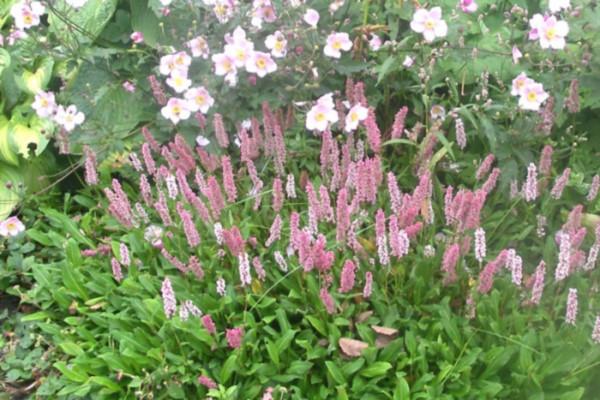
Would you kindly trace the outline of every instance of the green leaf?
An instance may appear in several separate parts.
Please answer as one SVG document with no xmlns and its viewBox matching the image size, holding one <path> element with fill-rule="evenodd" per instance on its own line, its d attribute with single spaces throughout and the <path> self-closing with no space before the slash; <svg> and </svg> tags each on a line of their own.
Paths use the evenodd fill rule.
<svg viewBox="0 0 600 400">
<path fill-rule="evenodd" d="M 238 356 L 235 352 L 228 357 L 228 358 L 223 364 L 219 375 L 221 384 L 226 385 L 231 377 L 233 372 L 237 370 L 236 365 Z"/>
<path fill-rule="evenodd" d="M 318 332 L 324 336 L 327 336 L 327 330 L 323 320 L 317 318 L 309 315 L 305 317 L 310 323 Z"/>
<path fill-rule="evenodd" d="M 333 361 L 326 361 L 325 363 L 328 371 L 330 375 L 333 379 L 336 382 L 341 385 L 346 383 L 346 380 L 342 372 L 338 367 Z"/>
<path fill-rule="evenodd" d="M 53 2 L 48 14 L 48 21 L 50 25 L 49 31 L 59 39 L 70 47 L 76 47 L 93 42 L 99 35 L 104 27 L 112 17 L 116 9 L 117 4 L 117 0 L 88 0 L 83 7 L 76 9 L 66 4 L 65 0 L 58 0 Z"/>
<path fill-rule="evenodd" d="M 107 389 L 107 393 L 116 393 L 121 391 L 121 387 L 112 380 L 106 377 L 100 376 L 94 376 L 89 378 L 88 382 L 97 384 Z"/>
<path fill-rule="evenodd" d="M 381 376 L 386 374 L 386 372 L 393 366 L 388 362 L 375 362 L 360 372 L 360 375 L 370 378 Z"/>
<path fill-rule="evenodd" d="M 4 220 L 9 216 L 13 209 L 18 203 L 20 199 L 20 194 L 19 187 L 23 182 L 23 178 L 19 170 L 9 165 L 0 162 L 0 220 Z"/>
<path fill-rule="evenodd" d="M 83 350 L 80 346 L 73 342 L 69 341 L 64 341 L 66 342 L 59 343 L 59 347 L 67 354 L 73 356 L 78 356 L 84 354 Z"/>
<path fill-rule="evenodd" d="M 24 322 L 28 322 L 47 319 L 53 315 L 46 311 L 40 311 L 35 313 L 34 313 L 21 317 L 21 321 Z"/>
<path fill-rule="evenodd" d="M 399 139 L 392 139 L 385 142 L 384 142 L 382 146 L 387 146 L 397 144 L 405 144 L 413 146 L 413 147 L 418 145 L 413 141 L 407 139 L 403 139 L 401 138 Z"/>
<path fill-rule="evenodd" d="M 70 380 L 75 382 L 82 383 L 88 379 L 88 375 L 80 368 L 68 367 L 64 362 L 60 361 L 55 363 L 53 366 L 61 372 L 63 376 Z"/>
<path fill-rule="evenodd" d="M 42 213 L 52 222 L 59 227 L 69 234 L 78 242 L 87 246 L 91 248 L 95 247 L 93 242 L 87 238 L 80 232 L 75 223 L 70 217 L 56 210 L 49 208 L 41 208 Z"/>
<path fill-rule="evenodd" d="M 395 400 L 409 400 L 410 398 L 410 388 L 408 383 L 404 377 L 402 376 L 398 376 L 397 378 L 397 382 L 393 398 Z"/>
<path fill-rule="evenodd" d="M 9 121 L 4 117 L 0 115 L 0 160 L 12 165 L 17 166 L 19 165 L 19 161 L 17 153 L 13 149 L 11 144 L 9 132 L 10 132 L 9 125 Z"/>
<path fill-rule="evenodd" d="M 133 31 L 138 31 L 142 33 L 144 37 L 144 44 L 152 47 L 156 47 L 158 43 L 158 39 L 160 34 L 159 21 L 154 12 L 149 8 L 146 0 L 130 0 L 131 18 L 131 23 Z"/>
<path fill-rule="evenodd" d="M 87 291 L 83 285 L 84 278 L 76 268 L 81 266 L 82 261 L 79 248 L 73 239 L 69 239 L 67 242 L 66 251 L 66 261 L 63 265 L 62 271 L 63 281 L 66 287 L 71 291 L 73 295 L 76 295 L 86 301 L 89 297 Z"/>
<path fill-rule="evenodd" d="M 1 76 L 4 70 L 10 66 L 11 62 L 11 57 L 8 51 L 3 48 L 0 48 L 0 76 Z"/>
</svg>

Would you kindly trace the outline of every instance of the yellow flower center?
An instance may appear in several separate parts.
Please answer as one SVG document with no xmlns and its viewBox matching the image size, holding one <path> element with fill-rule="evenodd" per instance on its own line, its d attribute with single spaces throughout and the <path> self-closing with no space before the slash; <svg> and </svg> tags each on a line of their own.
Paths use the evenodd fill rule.
<svg viewBox="0 0 600 400">
<path fill-rule="evenodd" d="M 196 98 L 196 103 L 199 105 L 203 105 L 205 102 L 205 97 L 202 95 L 198 95 Z"/>
<path fill-rule="evenodd" d="M 319 112 L 315 115 L 315 119 L 317 122 L 321 122 L 325 120 L 326 118 L 325 114 L 321 112 Z"/>
<path fill-rule="evenodd" d="M 266 66 L 266 60 L 262 58 L 258 58 L 260 59 L 257 59 L 256 64 L 259 69 L 264 69 Z"/>
<path fill-rule="evenodd" d="M 28 15 L 24 15 L 23 20 L 26 23 L 24 24 L 31 25 L 33 23 L 33 19 L 31 15 L 27 14 Z"/>
<path fill-rule="evenodd" d="M 179 115 L 181 112 L 181 107 L 177 105 L 176 105 L 172 107 L 172 111 L 174 115 Z"/>
<path fill-rule="evenodd" d="M 555 38 L 556 36 L 556 29 L 553 27 L 551 27 L 546 30 L 546 38 L 549 40 L 551 40 Z"/>
<path fill-rule="evenodd" d="M 527 99 L 531 102 L 532 102 L 536 101 L 537 97 L 537 95 L 536 93 L 532 91 L 527 94 Z"/>
<path fill-rule="evenodd" d="M 283 42 L 281 41 L 276 41 L 274 46 L 275 50 L 279 51 L 283 50 Z"/>
<path fill-rule="evenodd" d="M 8 223 L 7 226 L 7 230 L 12 231 L 17 229 L 16 224 L 12 223 Z"/>
<path fill-rule="evenodd" d="M 341 41 L 337 40 L 333 42 L 332 47 L 337 50 L 341 49 L 342 45 Z"/>
<path fill-rule="evenodd" d="M 428 30 L 433 30 L 435 28 L 435 24 L 436 25 L 434 20 L 433 20 L 430 19 L 425 22 L 425 28 Z"/>
<path fill-rule="evenodd" d="M 246 56 L 246 52 L 242 49 L 238 49 L 236 52 L 236 58 L 239 60 L 244 60 Z"/>
<path fill-rule="evenodd" d="M 351 113 L 351 118 L 352 122 L 357 122 L 359 119 L 358 113 L 354 112 Z"/>
</svg>

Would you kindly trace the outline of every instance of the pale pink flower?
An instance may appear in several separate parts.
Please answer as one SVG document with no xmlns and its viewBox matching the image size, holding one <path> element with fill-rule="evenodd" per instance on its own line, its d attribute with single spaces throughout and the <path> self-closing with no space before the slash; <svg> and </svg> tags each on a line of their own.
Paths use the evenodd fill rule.
<svg viewBox="0 0 600 400">
<path fill-rule="evenodd" d="M 254 50 L 254 44 L 250 41 L 246 39 L 246 33 L 239 25 L 234 31 L 232 37 L 232 41 L 224 46 L 224 53 L 232 59 L 236 68 L 241 68 L 245 66 L 247 62 L 251 57 Z"/>
<path fill-rule="evenodd" d="M 191 86 L 192 82 L 187 75 L 187 70 L 181 70 L 177 69 L 172 71 L 171 75 L 167 78 L 166 82 L 175 92 L 180 93 L 184 92 Z"/>
<path fill-rule="evenodd" d="M 167 103 L 166 106 L 161 109 L 161 113 L 165 119 L 170 119 L 175 125 L 182 120 L 185 120 L 189 118 L 191 114 L 188 103 L 187 101 L 177 98 L 170 98 Z"/>
<path fill-rule="evenodd" d="M 237 72 L 237 68 L 236 68 L 234 60 L 230 57 L 224 53 L 213 54 L 212 58 L 215 68 L 215 74 L 218 76 L 222 76 L 229 77 L 236 76 Z"/>
<path fill-rule="evenodd" d="M 427 10 L 423 8 L 417 10 L 414 14 L 410 25 L 412 30 L 418 33 L 422 33 L 426 42 L 432 43 L 436 37 L 445 37 L 448 31 L 448 27 L 446 23 L 442 18 L 442 9 L 439 7 L 435 7 L 430 10 Z"/>
<path fill-rule="evenodd" d="M 518 64 L 520 59 L 524 56 L 517 46 L 513 46 L 512 49 L 512 56 L 513 62 L 514 64 Z"/>
<path fill-rule="evenodd" d="M 54 117 L 56 123 L 60 125 L 68 132 L 72 131 L 75 127 L 82 124 L 85 119 L 85 115 L 81 112 L 78 111 L 76 105 L 69 105 L 66 109 L 62 106 L 58 106 L 56 113 Z"/>
<path fill-rule="evenodd" d="M 549 10 L 553 13 L 557 13 L 564 9 L 565 10 L 569 9 L 571 5 L 569 0 L 549 0 L 549 5 L 548 3 Z"/>
<path fill-rule="evenodd" d="M 344 130 L 347 132 L 351 132 L 357 129 L 359 123 L 367 119 L 368 113 L 368 109 L 360 104 L 356 104 L 349 110 L 347 114 L 345 119 Z"/>
<path fill-rule="evenodd" d="M 187 74 L 188 69 L 191 64 L 191 57 L 185 52 L 180 52 L 171 54 L 161 57 L 159 68 L 159 72 L 163 75 L 171 75 L 175 70 L 179 70 Z"/>
<path fill-rule="evenodd" d="M 185 92 L 184 97 L 187 101 L 187 105 L 189 110 L 193 112 L 199 111 L 205 115 L 214 104 L 214 100 L 204 86 L 197 87 L 191 88 Z"/>
<path fill-rule="evenodd" d="M 52 116 L 56 112 L 57 107 L 55 99 L 55 95 L 51 92 L 47 92 L 39 91 L 35 96 L 33 104 L 32 102 L 32 107 L 36 112 L 37 115 L 42 118 L 47 118 Z"/>
<path fill-rule="evenodd" d="M 369 41 L 369 46 L 370 50 L 374 51 L 378 51 L 381 47 L 383 43 L 381 37 L 377 36 L 379 35 L 371 34 L 371 38 Z"/>
<path fill-rule="evenodd" d="M 430 110 L 430 113 L 432 120 L 438 120 L 442 121 L 445 120 L 446 116 L 446 111 L 444 107 L 440 105 L 433 105 Z"/>
<path fill-rule="evenodd" d="M 550 48 L 555 49 L 564 49 L 566 42 L 565 38 L 569 32 L 569 27 L 567 21 L 560 21 L 554 16 L 543 16 L 540 14 L 535 14 L 529 22 L 531 29 L 529 33 L 529 40 L 539 40 L 540 46 L 544 49 Z"/>
<path fill-rule="evenodd" d="M 544 91 L 542 84 L 538 83 L 530 83 L 524 87 L 523 91 L 519 100 L 519 107 L 525 110 L 538 111 L 542 103 L 549 97 L 548 93 Z"/>
<path fill-rule="evenodd" d="M 246 62 L 246 70 L 251 73 L 255 73 L 257 75 L 262 78 L 268 74 L 277 71 L 277 65 L 272 58 L 270 54 L 256 51 L 257 52 L 253 52 Z"/>
<path fill-rule="evenodd" d="M 524 89 L 529 85 L 533 83 L 535 83 L 532 79 L 528 78 L 524 72 L 523 72 L 517 76 L 512 82 L 511 95 L 515 96 L 519 96 L 523 94 L 524 93 Z"/>
<path fill-rule="evenodd" d="M 265 42 L 265 46 L 270 50 L 273 57 L 280 58 L 285 57 L 287 53 L 287 41 L 284 35 L 280 31 L 276 31 L 272 34 L 267 36 Z"/>
<path fill-rule="evenodd" d="M 410 57 L 412 56 L 407 55 L 403 61 L 402 65 L 406 68 L 409 68 L 413 66 L 414 62 L 414 58 Z"/>
<path fill-rule="evenodd" d="M 130 35 L 130 39 L 134 42 L 132 43 L 138 44 L 142 43 L 144 40 L 144 36 L 142 32 L 136 31 Z"/>
<path fill-rule="evenodd" d="M 319 13 L 316 10 L 312 9 L 308 9 L 305 13 L 303 17 L 304 22 L 311 26 L 312 28 L 316 27 L 319 21 L 320 17 Z"/>
<path fill-rule="evenodd" d="M 472 13 L 476 11 L 477 11 L 478 7 L 474 0 L 460 0 L 459 4 L 462 11 L 466 13 Z"/>
<path fill-rule="evenodd" d="M 334 32 L 329 35 L 327 39 L 326 45 L 324 48 L 324 54 L 329 57 L 336 58 L 341 58 L 341 51 L 347 51 L 351 50 L 353 44 L 349 37 L 348 33 L 344 32 Z"/>
<path fill-rule="evenodd" d="M 190 50 L 192 54 L 192 57 L 201 57 L 207 59 L 210 53 L 210 51 L 206 39 L 200 36 L 192 39 L 186 43 L 187 46 Z"/>
<path fill-rule="evenodd" d="M 200 135 L 199 134 L 196 138 L 196 144 L 201 147 L 205 147 L 209 145 L 210 144 L 210 140 L 204 136 Z"/>
<path fill-rule="evenodd" d="M 122 85 L 123 89 L 128 92 L 130 93 L 134 93 L 136 91 L 136 87 L 135 84 L 130 81 L 124 81 Z"/>
<path fill-rule="evenodd" d="M 18 30 L 24 30 L 40 24 L 40 18 L 45 12 L 45 7 L 40 1 L 20 1 L 12 6 L 10 11 L 12 18 L 13 16 L 14 23 Z"/>
<path fill-rule="evenodd" d="M 326 130 L 330 124 L 336 123 L 339 117 L 332 99 L 332 93 L 325 95 L 318 99 L 316 103 L 307 114 L 306 123 L 306 128 L 310 130 L 316 130 L 322 132 Z"/>
<path fill-rule="evenodd" d="M 8 218 L 0 223 L 0 236 L 7 237 L 14 237 L 25 231 L 25 227 L 23 223 L 15 216 Z"/>
</svg>

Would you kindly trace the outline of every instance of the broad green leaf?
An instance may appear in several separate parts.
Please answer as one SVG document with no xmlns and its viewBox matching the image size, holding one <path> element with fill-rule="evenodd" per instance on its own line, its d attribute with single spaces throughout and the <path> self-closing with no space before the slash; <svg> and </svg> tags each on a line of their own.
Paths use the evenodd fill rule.
<svg viewBox="0 0 600 400">
<path fill-rule="evenodd" d="M 2 76 L 3 71 L 10 66 L 11 62 L 11 57 L 9 52 L 3 48 L 0 48 L 0 76 Z"/>
<path fill-rule="evenodd" d="M 30 154 L 30 147 L 35 145 L 35 154 L 40 155 L 47 145 L 49 140 L 45 136 L 41 134 L 42 129 L 40 124 L 34 129 L 21 124 L 15 124 L 9 131 L 9 139 L 14 150 L 24 158 L 29 158 Z"/>
<path fill-rule="evenodd" d="M 9 121 L 4 117 L 0 115 L 0 160 L 12 165 L 17 166 L 19 165 L 19 161 L 17 153 L 13 149 L 10 142 L 9 137 Z"/>
<path fill-rule="evenodd" d="M 336 382 L 341 385 L 346 383 L 346 380 L 342 372 L 338 367 L 333 361 L 326 361 L 325 363 L 328 371 L 330 375 L 333 379 Z"/>
<path fill-rule="evenodd" d="M 116 9 L 117 0 L 88 0 L 84 6 L 78 9 L 73 8 L 63 0 L 58 0 L 53 2 L 48 14 L 48 19 L 50 26 L 49 31 L 53 34 L 61 41 L 72 48 L 91 43 L 98 37 L 104 27 L 112 17 Z"/>
<path fill-rule="evenodd" d="M 388 362 L 375 362 L 360 372 L 360 375 L 370 378 L 381 376 L 386 374 L 386 372 L 393 366 Z"/>
<path fill-rule="evenodd" d="M 9 216 L 13 209 L 18 203 L 21 197 L 21 191 L 20 187 L 23 182 L 23 178 L 20 172 L 14 167 L 0 162 L 0 220 L 4 220 Z"/>
</svg>

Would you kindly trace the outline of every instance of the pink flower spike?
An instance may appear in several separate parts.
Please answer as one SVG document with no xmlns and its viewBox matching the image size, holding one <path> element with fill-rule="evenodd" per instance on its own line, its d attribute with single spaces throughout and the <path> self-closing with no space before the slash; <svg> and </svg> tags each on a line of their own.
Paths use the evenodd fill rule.
<svg viewBox="0 0 600 400">
<path fill-rule="evenodd" d="M 238 328 L 228 329 L 226 331 L 226 337 L 228 344 L 230 348 L 235 349 L 239 348 L 241 346 L 244 334 L 244 332 L 243 328 L 239 327 Z"/>
<path fill-rule="evenodd" d="M 352 290 L 354 286 L 355 282 L 355 275 L 356 267 L 354 263 L 350 260 L 346 260 L 343 267 L 341 274 L 340 283 L 340 287 L 339 289 L 340 293 L 346 293 Z"/>
<path fill-rule="evenodd" d="M 177 308 L 176 303 L 175 294 L 172 287 L 171 282 L 167 276 L 163 281 L 161 290 L 162 294 L 163 304 L 165 315 L 169 320 L 175 313 Z"/>
<path fill-rule="evenodd" d="M 566 323 L 574 326 L 576 321 L 578 309 L 578 304 L 577 289 L 573 288 L 569 288 L 569 291 L 567 301 L 567 306 L 565 320 Z"/>
</svg>

